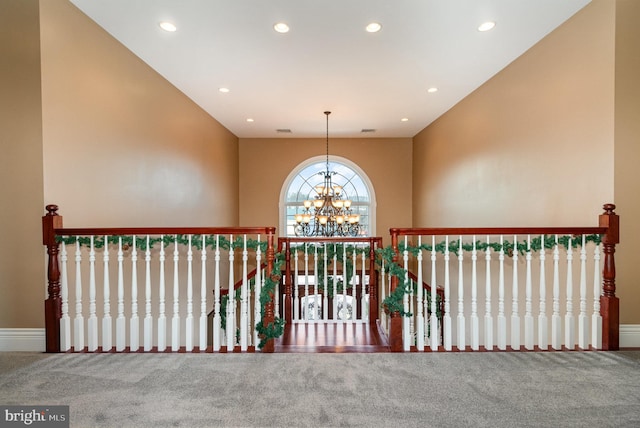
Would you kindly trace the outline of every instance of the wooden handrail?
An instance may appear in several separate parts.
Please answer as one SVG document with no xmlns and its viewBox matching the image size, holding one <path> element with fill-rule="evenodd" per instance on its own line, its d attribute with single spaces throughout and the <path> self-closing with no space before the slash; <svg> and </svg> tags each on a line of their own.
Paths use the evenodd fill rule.
<svg viewBox="0 0 640 428">
<path fill-rule="evenodd" d="M 101 236 L 105 235 L 109 236 L 154 235 L 175 235 L 179 234 L 186 235 L 237 235 L 250 234 L 255 235 L 262 234 L 266 235 L 271 234 L 275 234 L 275 227 L 142 227 L 138 228 L 129 227 L 125 228 L 55 228 L 54 231 L 57 236 L 81 236 L 92 235 Z"/>
<path fill-rule="evenodd" d="M 397 236 L 402 235 L 410 236 L 425 235 L 435 235 L 439 236 L 450 235 L 450 236 L 461 235 L 467 236 L 472 235 L 546 235 L 564 234 L 571 235 L 594 234 L 606 234 L 608 229 L 605 227 L 508 227 L 504 228 L 492 227 L 486 227 L 470 228 L 391 228 L 390 233 Z"/>
</svg>

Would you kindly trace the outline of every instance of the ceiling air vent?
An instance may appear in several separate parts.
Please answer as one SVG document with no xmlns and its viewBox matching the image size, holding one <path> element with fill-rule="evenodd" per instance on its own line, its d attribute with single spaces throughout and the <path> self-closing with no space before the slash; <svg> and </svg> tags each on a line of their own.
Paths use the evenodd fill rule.
<svg viewBox="0 0 640 428">
<path fill-rule="evenodd" d="M 291 129 L 276 129 L 276 132 L 279 133 L 292 133 Z"/>
<path fill-rule="evenodd" d="M 376 129 L 368 128 L 363 128 L 361 131 L 361 133 L 372 133 L 376 132 Z"/>
</svg>

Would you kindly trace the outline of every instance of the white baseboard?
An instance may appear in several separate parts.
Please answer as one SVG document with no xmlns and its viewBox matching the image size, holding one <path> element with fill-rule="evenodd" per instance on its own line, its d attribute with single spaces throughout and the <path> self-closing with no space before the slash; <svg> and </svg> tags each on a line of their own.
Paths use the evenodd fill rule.
<svg viewBox="0 0 640 428">
<path fill-rule="evenodd" d="M 45 328 L 0 328 L 0 351 L 16 351 L 39 352 L 44 352 L 46 348 L 45 343 Z"/>
<path fill-rule="evenodd" d="M 619 344 L 620 348 L 636 347 L 640 347 L 640 324 L 628 324 L 624 325 L 620 325 L 619 340 Z"/>
</svg>

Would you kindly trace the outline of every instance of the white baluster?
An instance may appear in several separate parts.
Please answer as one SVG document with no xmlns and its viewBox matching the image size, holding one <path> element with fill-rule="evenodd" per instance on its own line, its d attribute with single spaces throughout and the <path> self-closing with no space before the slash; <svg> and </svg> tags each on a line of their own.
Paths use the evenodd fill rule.
<svg viewBox="0 0 640 428">
<path fill-rule="evenodd" d="M 151 268 L 150 266 L 151 258 L 150 237 L 148 234 L 146 237 L 145 264 L 145 307 L 144 330 L 144 351 L 147 352 L 151 351 L 153 346 L 153 320 L 151 312 L 152 307 L 151 300 Z"/>
<path fill-rule="evenodd" d="M 527 246 L 526 261 L 525 297 L 525 348 L 528 350 L 534 350 L 534 321 L 532 313 L 533 310 L 532 305 L 532 268 L 531 264 L 532 260 L 531 243 L 531 238 L 528 234 Z"/>
<path fill-rule="evenodd" d="M 601 285 L 602 283 L 602 272 L 600 264 L 600 246 L 595 244 L 594 255 L 594 276 L 593 291 L 594 295 L 592 321 L 592 336 L 591 345 L 596 349 L 602 349 L 602 317 L 600 313 L 600 299 L 602 291 Z"/>
<path fill-rule="evenodd" d="M 293 316 L 294 321 L 298 321 L 301 319 L 300 312 L 300 307 L 299 284 L 299 276 L 298 272 L 299 264 L 299 247 L 295 245 L 294 250 L 294 318 Z"/>
<path fill-rule="evenodd" d="M 332 280 L 333 290 L 333 320 L 338 320 L 338 308 L 337 304 L 338 290 L 337 286 L 338 282 L 337 269 L 337 248 L 336 244 L 334 244 L 333 267 L 333 276 Z"/>
<path fill-rule="evenodd" d="M 500 239 L 499 264 L 499 279 L 498 302 L 497 329 L 497 346 L 499 350 L 506 350 L 507 342 L 507 323 L 504 308 L 505 281 L 504 272 L 504 261 L 505 257 L 504 248 L 504 238 L 501 234 Z"/>
<path fill-rule="evenodd" d="M 489 244 L 489 236 L 487 236 L 487 246 L 485 252 L 485 259 L 486 265 L 485 274 L 485 305 L 484 328 L 484 345 L 486 350 L 493 350 L 493 317 L 491 311 L 491 254 Z"/>
<path fill-rule="evenodd" d="M 202 235 L 201 240 L 202 240 L 201 255 L 201 288 L 200 292 L 201 298 L 201 303 L 199 323 L 199 348 L 200 352 L 206 351 L 207 347 L 207 275 L 206 262 L 207 262 L 206 239 L 206 235 Z"/>
<path fill-rule="evenodd" d="M 457 327 L 457 346 L 459 351 L 464 351 L 466 348 L 466 338 L 465 323 L 466 325 L 464 310 L 464 283 L 463 262 L 464 258 L 463 253 L 463 249 L 462 236 L 459 236 L 458 254 L 457 252 L 458 260 L 458 304 Z"/>
<path fill-rule="evenodd" d="M 472 259 L 472 276 L 471 299 L 471 316 L 470 320 L 471 338 L 471 349 L 475 351 L 479 350 L 479 320 L 477 312 L 477 258 L 476 235 L 473 236 Z"/>
<path fill-rule="evenodd" d="M 553 253 L 553 302 L 552 325 L 552 348 L 556 350 L 562 349 L 561 337 L 562 335 L 562 330 L 560 312 L 560 298 L 559 294 L 560 290 L 559 281 L 559 257 L 558 238 L 555 234 L 555 243 Z"/>
<path fill-rule="evenodd" d="M 108 237 L 104 235 L 103 272 L 103 288 L 104 312 L 102 322 L 102 352 L 109 352 L 112 348 L 112 319 L 110 313 L 110 287 L 109 264 Z"/>
<path fill-rule="evenodd" d="M 221 286 L 220 281 L 220 258 L 219 235 L 216 235 L 216 246 L 214 256 L 215 269 L 214 276 L 214 313 L 212 330 L 213 344 L 213 351 L 216 352 L 220 351 L 221 345 L 221 337 L 222 333 L 221 328 L 221 306 L 220 297 L 221 293 L 220 290 Z"/>
<path fill-rule="evenodd" d="M 588 349 L 589 343 L 589 327 L 587 313 L 587 296 L 586 261 L 587 257 L 585 237 L 583 233 L 582 238 L 582 242 L 580 254 L 581 265 L 580 272 L 580 311 L 578 319 L 578 346 L 582 349 Z"/>
<path fill-rule="evenodd" d="M 241 351 L 245 352 L 248 348 L 248 269 L 247 264 L 248 260 L 247 241 L 246 233 L 243 237 L 242 269 L 241 301 L 240 328 L 240 341 Z"/>
<path fill-rule="evenodd" d="M 328 263 L 327 244 L 325 241 L 324 246 L 324 254 L 323 258 L 324 262 L 323 277 L 323 299 L 322 308 L 323 320 L 327 321 L 328 319 Z"/>
<path fill-rule="evenodd" d="M 452 350 L 452 325 L 450 313 L 450 275 L 449 264 L 450 260 L 449 243 L 449 238 L 448 234 L 445 238 L 445 250 L 444 254 L 445 266 L 445 277 L 444 281 L 445 285 L 444 294 L 444 305 L 443 328 L 443 334 L 444 338 L 443 343 L 444 348 L 447 352 Z"/>
<path fill-rule="evenodd" d="M 314 257 L 313 274 L 314 282 L 313 305 L 313 323 L 318 321 L 319 304 L 318 293 L 319 292 L 318 285 L 318 277 L 319 279 L 318 270 L 318 248 L 317 243 L 314 247 Z"/>
<path fill-rule="evenodd" d="M 117 257 L 118 265 L 117 301 L 118 301 L 117 307 L 118 313 L 116 320 L 116 351 L 121 352 L 125 350 L 126 344 L 126 319 L 124 315 L 124 274 L 123 261 L 124 259 L 122 247 L 122 238 L 120 235 L 119 240 Z"/>
<path fill-rule="evenodd" d="M 259 234 L 257 238 L 256 259 L 256 266 L 257 266 L 255 279 L 254 300 L 254 322 L 252 332 L 253 330 L 253 341 L 255 347 L 259 342 L 258 332 L 256 328 L 257 324 L 261 321 L 261 308 L 260 299 L 262 286 L 261 249 L 261 237 Z"/>
<path fill-rule="evenodd" d="M 544 235 L 541 235 L 540 264 L 540 273 L 539 294 L 540 300 L 538 322 L 538 345 L 541 350 L 548 350 L 548 320 L 546 312 L 546 290 L 545 257 L 545 242 Z"/>
<path fill-rule="evenodd" d="M 409 321 L 409 326 L 410 330 L 409 335 L 410 336 L 412 345 L 416 344 L 416 330 L 415 324 L 417 320 L 416 317 L 416 312 L 414 308 L 414 290 L 417 286 L 413 280 L 414 279 L 409 279 L 409 288 L 408 292 L 409 294 L 408 299 L 409 303 L 409 307 L 408 311 L 411 315 Z"/>
<path fill-rule="evenodd" d="M 353 246 L 352 261 L 352 277 L 351 281 L 352 285 L 352 306 L 351 315 L 348 321 L 352 321 L 357 319 L 357 299 L 356 295 L 357 281 L 357 251 L 355 245 Z"/>
<path fill-rule="evenodd" d="M 226 329 L 227 347 L 227 352 L 233 352 L 236 344 L 236 314 L 235 310 L 236 304 L 235 294 L 234 263 L 234 259 L 233 236 L 230 234 L 229 265 L 228 298 L 227 307 Z"/>
<path fill-rule="evenodd" d="M 309 309 L 309 263 L 308 243 L 305 243 L 304 248 L 304 262 L 305 268 L 304 266 L 305 277 L 304 284 L 305 282 L 304 293 L 304 298 L 301 300 L 304 301 L 304 305 L 303 310 L 304 320 L 308 322 L 310 318 Z"/>
<path fill-rule="evenodd" d="M 94 238 L 93 234 L 90 238 L 90 254 L 89 252 L 90 269 L 89 282 L 90 280 L 89 293 L 89 308 L 88 327 L 87 331 L 88 337 L 88 352 L 95 352 L 98 347 L 98 322 L 96 314 L 96 292 L 95 255 Z"/>
<path fill-rule="evenodd" d="M 518 300 L 519 285 L 518 284 L 518 249 L 517 247 L 518 239 L 515 234 L 513 238 L 514 246 L 512 255 L 513 265 L 512 288 L 512 303 L 511 326 L 511 348 L 514 350 L 520 350 L 521 343 L 520 326 L 520 320 Z"/>
<path fill-rule="evenodd" d="M 431 273 L 430 294 L 431 298 L 430 333 L 430 347 L 432 351 L 438 351 L 440 332 L 439 320 L 437 314 L 437 295 L 436 262 L 436 251 L 435 236 L 432 236 L 431 266 Z"/>
<path fill-rule="evenodd" d="M 137 254 L 136 235 L 133 236 L 133 241 L 131 257 L 132 268 L 131 281 L 131 307 L 130 330 L 130 352 L 136 352 L 139 348 L 139 327 L 138 304 L 138 295 L 137 272 Z"/>
<path fill-rule="evenodd" d="M 76 269 L 75 282 L 75 293 L 76 301 L 75 310 L 76 308 L 74 323 L 74 351 L 79 352 L 84 351 L 84 318 L 82 312 L 82 292 L 81 269 L 81 264 L 82 258 L 80 248 L 79 239 L 77 236 L 76 241 L 75 264 Z"/>
<path fill-rule="evenodd" d="M 342 312 L 343 316 L 341 318 L 342 322 L 345 322 L 348 315 L 347 308 L 347 275 L 348 271 L 347 265 L 346 246 L 347 245 L 343 244 L 343 260 L 342 264 L 343 268 L 343 272 L 342 276 L 343 282 L 342 307 L 343 308 Z"/>
<path fill-rule="evenodd" d="M 361 300 L 360 304 L 361 312 L 361 319 L 365 321 L 369 319 L 369 310 L 366 298 L 367 294 L 366 269 L 366 248 L 363 246 L 361 256 L 361 273 L 360 277 L 361 293 Z"/>
<path fill-rule="evenodd" d="M 187 312 L 185 320 L 185 352 L 192 352 L 194 348 L 194 332 L 193 301 L 193 260 L 192 239 L 192 235 L 188 235 L 187 264 Z"/>
<path fill-rule="evenodd" d="M 62 352 L 70 351 L 71 346 L 71 330 L 70 319 L 68 311 L 68 284 L 67 263 L 68 257 L 65 243 L 61 242 L 61 272 L 60 276 L 61 290 L 61 308 L 60 331 L 60 347 Z"/>
<path fill-rule="evenodd" d="M 422 251 L 421 236 L 418 236 L 418 246 L 419 250 L 417 256 L 417 300 L 416 305 L 417 309 L 416 322 L 416 347 L 418 351 L 424 351 L 425 345 L 425 322 L 423 310 L 424 303 L 423 274 L 423 256 Z"/>
<path fill-rule="evenodd" d="M 159 278 L 159 304 L 158 327 L 158 339 L 157 344 L 158 352 L 164 352 L 166 349 L 167 322 L 165 312 L 165 268 L 164 270 L 165 262 L 165 251 L 164 236 L 160 236 L 160 244 L 159 261 L 160 265 Z"/>
<path fill-rule="evenodd" d="M 565 327 L 565 346 L 570 349 L 575 349 L 575 321 L 573 313 L 573 280 L 572 276 L 573 264 L 573 256 L 572 241 L 570 237 L 569 242 L 569 246 L 567 250 L 567 275 L 566 284 L 567 288 L 566 295 L 567 302 L 566 302 Z"/>
<path fill-rule="evenodd" d="M 410 320 L 408 316 L 403 316 L 403 347 L 404 351 L 409 351 L 412 343 Z M 406 235 L 404 242 L 403 261 L 404 271 L 403 286 L 406 292 L 406 287 L 410 287 L 408 275 L 408 240 Z M 409 313 L 409 295 L 405 292 L 403 296 L 403 309 L 405 313 Z"/>
<path fill-rule="evenodd" d="M 176 353 L 180 348 L 180 326 L 179 303 L 179 269 L 178 265 L 179 259 L 179 255 L 177 239 L 177 235 L 174 235 L 173 268 L 173 306 L 171 344 L 171 350 Z"/>
</svg>

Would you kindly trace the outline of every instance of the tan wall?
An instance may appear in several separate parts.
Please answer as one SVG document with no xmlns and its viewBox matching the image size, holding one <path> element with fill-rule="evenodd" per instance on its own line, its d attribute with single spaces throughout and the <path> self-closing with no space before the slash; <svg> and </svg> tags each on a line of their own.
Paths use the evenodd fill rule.
<svg viewBox="0 0 640 428">
<path fill-rule="evenodd" d="M 621 324 L 640 324 L 640 291 L 636 285 L 640 275 L 633 243 L 640 239 L 640 227 L 635 219 L 640 218 L 638 163 L 640 159 L 640 106 L 639 61 L 640 31 L 636 24 L 640 16 L 640 3 L 630 0 L 596 0 L 414 138 L 414 226 L 503 225 L 595 225 L 602 203 L 615 202 L 621 218 L 621 242 L 616 253 L 618 295 L 621 299 Z"/>
<path fill-rule="evenodd" d="M 43 326 L 44 267 L 41 256 L 43 250 L 40 228 L 43 195 L 40 66 L 38 0 L 3 0 L 0 4 L 0 26 L 2 34 L 0 38 L 0 139 L 1 146 L 0 165 L 0 232 L 2 239 L 0 250 L 0 327 L 31 328 Z"/>
<path fill-rule="evenodd" d="M 234 226 L 238 220 L 238 150 L 236 137 L 71 4 L 63 0 L 41 1 L 42 66 L 45 202 L 58 204 L 66 226 Z"/>
<path fill-rule="evenodd" d="M 590 4 L 441 117 L 414 138 L 414 226 L 471 226 L 596 225 L 602 204 L 613 200 L 614 9 L 614 2 L 596 0 Z"/>
<path fill-rule="evenodd" d="M 279 196 L 284 182 L 293 169 L 309 158 L 326 155 L 325 139 L 293 139 L 240 139 L 240 225 L 247 226 L 278 225 L 279 218 L 278 214 Z M 358 165 L 367 175 L 371 181 L 377 198 L 376 229 L 377 235 L 386 237 L 390 227 L 409 227 L 412 223 L 410 204 L 412 195 L 411 184 L 411 139 L 406 138 L 390 139 L 386 138 L 374 139 L 330 139 L 330 154 L 346 158 Z"/>
<path fill-rule="evenodd" d="M 3 155 L 0 159 L 0 176 L 7 185 L 2 187 L 2 233 L 7 243 L 0 251 L 0 327 L 42 327 L 45 280 L 40 218 L 47 203 L 57 203 L 68 227 L 115 226 L 232 226 L 238 224 L 238 146 L 236 137 L 65 0 L 0 1 L 0 21 L 2 25 L 0 81 L 2 85 L 1 108 Z"/>
<path fill-rule="evenodd" d="M 615 123 L 615 200 L 618 213 L 621 217 L 621 242 L 616 251 L 616 267 L 618 294 L 621 300 L 621 323 L 640 323 L 640 290 L 639 286 L 640 270 L 638 266 L 640 235 L 640 178 L 638 172 L 640 161 L 640 58 L 640 28 L 637 23 L 640 18 L 640 2 L 633 0 L 618 0 L 616 4 L 616 58 Z"/>
</svg>

